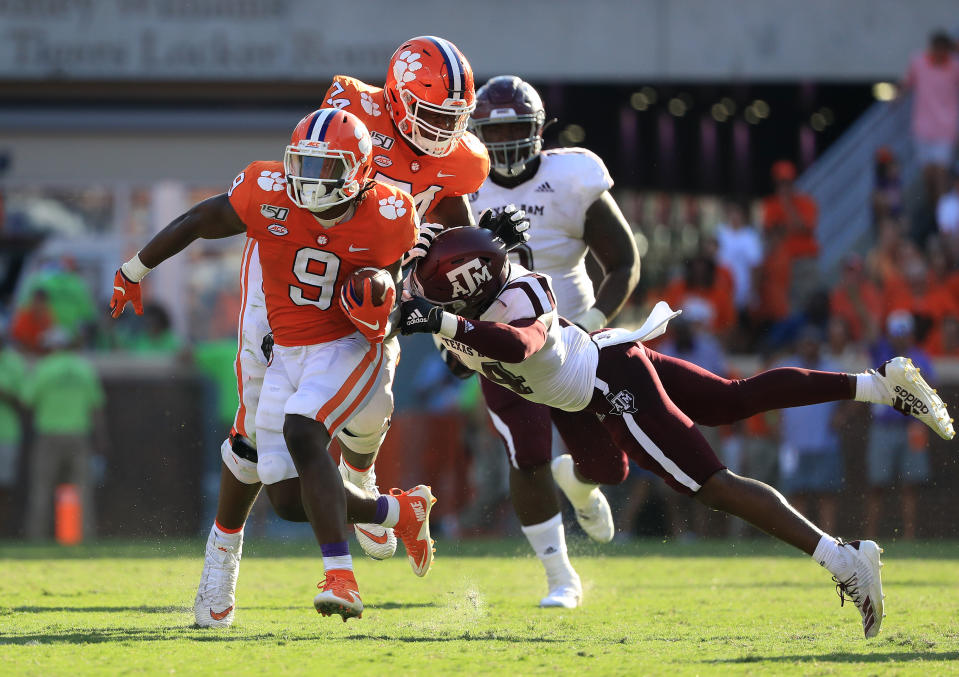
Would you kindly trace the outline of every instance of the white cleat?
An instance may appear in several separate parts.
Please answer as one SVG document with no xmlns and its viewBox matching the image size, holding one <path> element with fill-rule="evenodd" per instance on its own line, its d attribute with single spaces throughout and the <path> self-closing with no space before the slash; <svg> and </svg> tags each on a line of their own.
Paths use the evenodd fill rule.
<svg viewBox="0 0 959 677">
<path fill-rule="evenodd" d="M 205 560 L 200 582 L 195 600 L 194 611 L 196 624 L 200 627 L 229 627 L 234 620 L 235 606 L 235 592 L 242 552 L 242 531 L 238 543 L 234 546 L 228 546 L 212 529 L 206 547 Z"/>
<path fill-rule="evenodd" d="M 583 593 L 579 577 L 575 575 L 571 578 L 565 576 L 561 579 L 554 579 L 548 575 L 549 594 L 538 603 L 541 608 L 562 608 L 571 609 L 579 607 L 582 602 Z"/>
<path fill-rule="evenodd" d="M 591 490 L 586 499 L 578 504 L 573 499 L 582 493 L 581 489 L 585 484 L 575 477 L 574 461 L 568 453 L 554 459 L 551 464 L 552 473 L 554 480 L 570 501 L 575 511 L 578 523 L 592 540 L 602 543 L 608 543 L 613 539 L 615 528 L 613 519 L 608 502 L 598 485 Z"/>
<path fill-rule="evenodd" d="M 883 565 L 879 555 L 884 551 L 872 540 L 863 540 L 841 544 L 849 551 L 853 572 L 843 580 L 834 577 L 842 605 L 847 598 L 852 600 L 861 613 L 864 633 L 866 638 L 872 638 L 878 634 L 884 617 L 884 598 L 881 581 L 881 569 Z"/>
<path fill-rule="evenodd" d="M 397 541 L 392 529 L 378 524 L 363 524 L 353 524 L 357 540 L 364 552 L 372 559 L 381 560 L 391 558 L 396 551 Z M 374 497 L 380 496 L 376 480 L 375 470 L 371 468 L 368 473 L 358 473 L 347 467 L 341 457 L 339 468 L 340 474 L 345 482 L 350 482 Z"/>
<path fill-rule="evenodd" d="M 885 390 L 888 404 L 902 413 L 911 415 L 930 427 L 943 439 L 953 439 L 955 435 L 953 422 L 943 401 L 920 374 L 918 369 L 909 358 L 899 356 L 890 360 L 874 371 Z"/>
</svg>

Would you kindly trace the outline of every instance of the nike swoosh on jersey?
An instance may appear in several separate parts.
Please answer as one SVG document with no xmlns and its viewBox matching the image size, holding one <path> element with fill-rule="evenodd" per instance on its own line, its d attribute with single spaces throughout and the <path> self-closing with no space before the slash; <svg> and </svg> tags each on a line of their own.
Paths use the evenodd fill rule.
<svg viewBox="0 0 959 677">
<path fill-rule="evenodd" d="M 354 245 L 350 244 L 348 248 L 349 252 L 353 253 L 356 252 L 365 251 L 369 251 L 369 248 L 365 247 L 355 247 Z"/>
<path fill-rule="evenodd" d="M 125 294 L 125 290 L 126 291 L 124 287 L 114 286 L 114 290 L 117 291 L 121 292 Z"/>
<path fill-rule="evenodd" d="M 438 179 L 439 178 L 448 178 L 456 176 L 453 174 L 447 174 L 441 171 L 440 170 L 437 174 Z"/>
<path fill-rule="evenodd" d="M 358 531 L 362 533 L 368 538 L 373 541 L 379 544 L 385 544 L 388 539 L 388 533 L 384 532 L 383 536 L 376 536 L 369 532 L 359 527 L 354 525 L 354 528 Z"/>
<path fill-rule="evenodd" d="M 234 606 L 232 605 L 224 610 L 220 612 L 216 612 L 211 608 L 209 613 L 211 617 L 215 620 L 222 620 L 233 610 Z"/>
</svg>

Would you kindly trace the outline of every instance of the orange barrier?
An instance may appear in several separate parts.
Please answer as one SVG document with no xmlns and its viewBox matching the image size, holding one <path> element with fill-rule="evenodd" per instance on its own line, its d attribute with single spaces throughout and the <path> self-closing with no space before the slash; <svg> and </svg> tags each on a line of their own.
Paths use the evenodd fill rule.
<svg viewBox="0 0 959 677">
<path fill-rule="evenodd" d="M 78 487 L 74 484 L 61 484 L 56 487 L 55 498 L 55 535 L 57 542 L 63 545 L 76 545 L 83 541 L 83 511 Z"/>
</svg>

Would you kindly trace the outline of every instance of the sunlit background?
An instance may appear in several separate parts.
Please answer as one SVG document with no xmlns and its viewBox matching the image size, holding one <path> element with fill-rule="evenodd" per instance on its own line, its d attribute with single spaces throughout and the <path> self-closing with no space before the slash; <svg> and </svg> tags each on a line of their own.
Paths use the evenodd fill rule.
<svg viewBox="0 0 959 677">
<path fill-rule="evenodd" d="M 242 238 L 198 242 L 151 274 L 145 283 L 146 315 L 111 321 L 107 309 L 114 270 L 156 232 L 195 202 L 228 189 L 235 174 L 252 160 L 279 159 L 294 123 L 317 106 L 333 74 L 344 73 L 381 85 L 391 53 L 404 39 L 429 32 L 453 40 L 471 62 L 478 85 L 496 74 L 517 74 L 537 86 L 555 123 L 546 130 L 547 146 L 584 146 L 603 157 L 616 183 L 613 193 L 633 229 L 643 259 L 640 285 L 616 324 L 637 325 L 653 302 L 664 297 L 692 318 L 657 346 L 691 358 L 708 354 L 711 369 L 746 377 L 761 367 L 804 359 L 808 350 L 842 369 L 866 369 L 881 342 L 907 340 L 927 355 L 952 407 L 959 389 L 959 201 L 953 128 L 946 160 L 930 168 L 911 133 L 915 102 L 906 78 L 912 59 L 923 59 L 933 32 L 959 29 L 951 0 L 727 1 L 614 0 L 448 3 L 431 0 L 399 6 L 396 2 L 329 3 L 306 0 L 0 0 L 0 452 L 0 537 L 26 537 L 32 448 L 38 430 L 26 395 L 55 327 L 61 342 L 94 367 L 103 388 L 102 416 L 91 422 L 94 447 L 83 476 L 93 501 L 84 538 L 161 533 L 194 536 L 208 529 L 215 507 L 220 444 L 232 421 L 237 399 L 234 374 Z M 382 486 L 430 480 L 437 495 L 437 531 L 449 537 L 495 536 L 519 531 L 508 502 L 505 455 L 488 422 L 475 382 L 451 379 L 426 340 L 406 340 L 396 387 L 397 413 L 377 468 Z M 909 453 L 927 455 L 930 471 L 914 483 L 912 504 L 893 491 L 877 496 L 867 473 L 870 440 L 878 424 L 866 408 L 834 408 L 807 419 L 833 431 L 843 489 L 791 493 L 823 522 L 838 505 L 850 522 L 876 534 L 926 538 L 959 535 L 946 505 L 957 488 L 955 450 L 910 426 Z M 610 491 L 621 536 L 742 537 L 753 533 L 674 500 L 661 484 L 636 471 L 626 484 Z M 776 414 L 706 432 L 725 464 L 789 490 L 791 457 L 803 440 Z M 795 254 L 764 223 L 775 188 L 772 168 L 784 160 L 795 169 L 795 186 L 815 202 L 815 252 Z M 762 257 L 746 265 L 722 240 L 735 211 L 762 247 Z M 309 536 L 309 529 L 278 522 L 261 499 L 249 529 L 260 536 Z M 53 507 L 39 533 L 53 537 Z M 45 496 L 60 507 L 70 496 Z"/>
</svg>

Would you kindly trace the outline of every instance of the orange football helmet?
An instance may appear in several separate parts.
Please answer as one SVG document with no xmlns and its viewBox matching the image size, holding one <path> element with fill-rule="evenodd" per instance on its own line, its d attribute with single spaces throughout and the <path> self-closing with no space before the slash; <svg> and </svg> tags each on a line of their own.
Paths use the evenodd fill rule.
<svg viewBox="0 0 959 677">
<path fill-rule="evenodd" d="M 400 134 L 415 147 L 430 156 L 443 157 L 452 152 L 458 139 L 465 134 L 469 117 L 475 106 L 475 88 L 472 70 L 464 55 L 450 41 L 434 36 L 420 36 L 404 42 L 392 56 L 384 88 L 387 108 Z"/>
<path fill-rule="evenodd" d="M 372 139 L 364 123 L 352 113 L 334 108 L 321 108 L 304 117 L 296 126 L 283 156 L 288 196 L 295 205 L 313 211 L 321 211 L 355 198 L 368 180 L 371 169 Z"/>
</svg>

